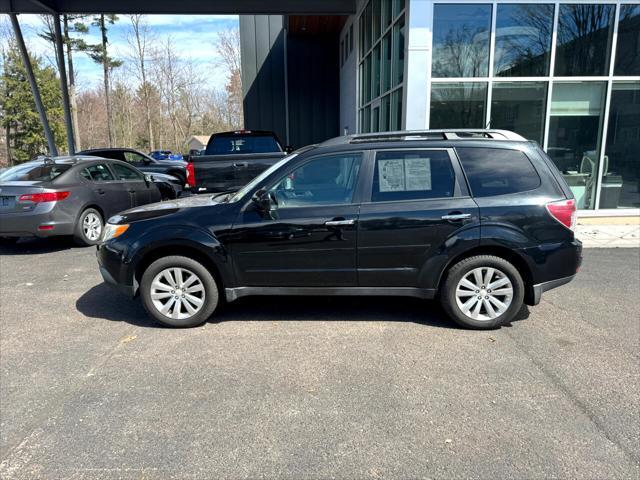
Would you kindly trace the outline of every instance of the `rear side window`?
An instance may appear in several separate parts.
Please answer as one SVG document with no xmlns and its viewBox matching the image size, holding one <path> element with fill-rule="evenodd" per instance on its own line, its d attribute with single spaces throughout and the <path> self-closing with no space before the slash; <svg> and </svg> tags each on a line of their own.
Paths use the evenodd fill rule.
<svg viewBox="0 0 640 480">
<path fill-rule="evenodd" d="M 398 151 L 378 152 L 376 156 L 372 192 L 372 202 L 395 201 L 451 197 L 454 195 L 455 177 L 448 152 L 443 150 L 410 151 Z"/>
<path fill-rule="evenodd" d="M 86 179 L 92 181 L 96 182 L 113 181 L 114 177 L 109 170 L 106 165 L 102 164 L 97 164 L 86 168 L 81 171 L 81 176 Z"/>
<path fill-rule="evenodd" d="M 119 164 L 114 162 L 112 165 L 114 171 L 116 175 L 120 180 L 129 181 L 138 181 L 143 179 L 143 176 L 133 169 L 125 165 Z"/>
<path fill-rule="evenodd" d="M 468 148 L 464 147 L 456 149 L 467 177 L 472 194 L 476 197 L 484 197 L 516 193 L 533 190 L 540 186 L 540 178 L 527 156 L 522 151 L 507 149 L 481 148 Z"/>
</svg>

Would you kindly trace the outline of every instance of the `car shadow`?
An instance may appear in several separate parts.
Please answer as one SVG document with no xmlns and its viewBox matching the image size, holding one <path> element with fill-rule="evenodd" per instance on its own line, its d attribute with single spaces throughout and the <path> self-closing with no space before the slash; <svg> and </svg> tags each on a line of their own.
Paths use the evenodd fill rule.
<svg viewBox="0 0 640 480">
<path fill-rule="evenodd" d="M 438 328 L 457 329 L 461 328 L 447 317 L 437 301 L 428 301 L 405 297 L 364 297 L 318 296 L 305 297 L 295 296 L 256 296 L 243 298 L 231 303 L 226 304 L 208 321 L 211 323 L 253 321 L 292 321 L 409 322 Z M 90 289 L 77 300 L 76 307 L 79 312 L 89 317 L 124 322 L 140 327 L 165 328 L 151 319 L 146 313 L 138 299 L 132 300 L 103 283 Z M 525 306 L 513 321 L 517 321 L 528 317 L 528 310 Z"/>
<path fill-rule="evenodd" d="M 239 321 L 389 321 L 410 322 L 445 328 L 458 328 L 456 324 L 448 319 L 437 302 L 430 302 L 412 298 L 388 297 L 317 297 L 281 296 L 275 297 L 259 296 L 243 298 L 223 306 L 209 321 L 213 323 Z M 103 283 L 90 289 L 76 301 L 76 307 L 79 312 L 89 317 L 129 323 L 136 326 L 158 328 L 164 328 L 149 318 L 138 299 L 132 300 Z"/>
<path fill-rule="evenodd" d="M 25 255 L 51 253 L 67 250 L 76 249 L 84 249 L 89 247 L 78 246 L 71 237 L 32 238 L 25 238 L 21 238 L 16 242 L 8 241 L 5 239 L 0 239 L 0 255 Z"/>
</svg>

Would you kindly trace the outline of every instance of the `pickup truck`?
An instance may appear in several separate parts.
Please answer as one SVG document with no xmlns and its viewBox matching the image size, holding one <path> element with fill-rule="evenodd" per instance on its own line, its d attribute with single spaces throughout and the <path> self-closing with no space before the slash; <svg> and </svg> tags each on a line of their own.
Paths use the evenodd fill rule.
<svg viewBox="0 0 640 480">
<path fill-rule="evenodd" d="M 214 193 L 236 191 L 272 165 L 284 157 L 290 149 L 283 148 L 274 132 L 241 130 L 214 134 L 210 137 L 204 155 L 189 156 L 187 168 L 187 181 L 193 193 Z"/>
</svg>

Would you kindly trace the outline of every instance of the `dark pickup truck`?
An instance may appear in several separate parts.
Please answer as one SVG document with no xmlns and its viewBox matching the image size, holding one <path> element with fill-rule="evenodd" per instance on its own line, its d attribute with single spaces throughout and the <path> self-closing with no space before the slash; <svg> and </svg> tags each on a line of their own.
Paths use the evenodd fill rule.
<svg viewBox="0 0 640 480">
<path fill-rule="evenodd" d="M 234 191 L 239 189 L 272 165 L 284 157 L 289 149 L 283 148 L 274 132 L 241 130 L 214 134 L 209 139 L 204 155 L 190 156 L 187 168 L 187 182 L 190 186 L 193 193 L 211 193 Z"/>
</svg>

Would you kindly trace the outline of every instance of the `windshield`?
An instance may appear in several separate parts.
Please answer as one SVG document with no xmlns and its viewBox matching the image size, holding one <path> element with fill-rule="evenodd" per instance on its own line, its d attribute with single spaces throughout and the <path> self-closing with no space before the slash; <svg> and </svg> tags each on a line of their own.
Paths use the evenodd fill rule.
<svg viewBox="0 0 640 480">
<path fill-rule="evenodd" d="M 290 160 L 297 156 L 299 152 L 295 152 L 285 157 L 264 171 L 241 189 L 230 199 L 230 202 L 234 202 L 239 200 L 243 197 L 250 191 L 253 189 L 266 178 Z"/>
<path fill-rule="evenodd" d="M 4 182 L 17 181 L 50 181 L 71 168 L 71 165 L 67 164 L 60 164 L 50 163 L 46 164 L 40 163 L 28 163 L 30 164 L 17 165 L 0 174 L 0 181 Z"/>
<path fill-rule="evenodd" d="M 228 135 L 224 136 L 214 136 L 206 147 L 206 155 L 242 154 L 255 153 L 261 153 L 282 152 L 281 147 L 273 136 L 237 135 Z"/>
</svg>

